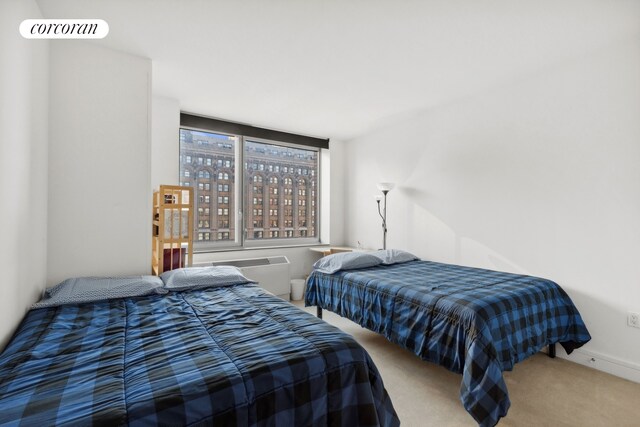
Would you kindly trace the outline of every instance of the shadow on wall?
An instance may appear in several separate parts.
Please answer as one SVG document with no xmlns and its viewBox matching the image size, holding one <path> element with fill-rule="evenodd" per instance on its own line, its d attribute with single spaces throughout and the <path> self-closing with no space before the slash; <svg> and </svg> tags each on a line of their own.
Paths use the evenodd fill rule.
<svg viewBox="0 0 640 427">
<path fill-rule="evenodd" d="M 398 186 L 397 191 L 412 201 L 407 212 L 406 224 L 412 224 L 414 227 L 405 227 L 403 231 L 405 235 L 403 239 L 406 243 L 406 249 L 423 258 L 439 261 L 523 274 L 530 274 L 526 269 L 487 246 L 476 240 L 459 234 L 445 222 L 426 208 L 426 201 L 430 199 L 431 194 L 421 189 L 404 186 Z M 441 258 L 443 252 L 451 255 L 445 259 Z M 424 236 L 430 236 L 426 242 Z"/>
<path fill-rule="evenodd" d="M 460 234 L 427 208 L 427 203 L 434 195 L 420 189 L 401 185 L 397 187 L 398 193 L 408 198 L 406 214 L 402 221 L 412 227 L 397 228 L 395 241 L 400 243 L 396 247 L 407 250 L 424 259 L 528 275 L 529 271 L 481 242 Z M 607 348 L 602 337 L 624 340 L 629 331 L 625 324 L 624 309 L 608 302 L 599 297 L 582 291 L 573 283 L 564 283 L 557 277 L 545 277 L 556 282 L 567 291 L 581 314 L 592 336 L 592 341 L 571 355 L 567 355 L 563 350 L 559 351 L 560 356 L 597 369 L 632 380 L 640 377 L 640 365 L 634 361 L 634 353 L 622 353 L 617 358 L 590 348 Z M 596 316 L 619 319 L 619 327 L 612 331 L 607 323 L 600 322 Z"/>
</svg>

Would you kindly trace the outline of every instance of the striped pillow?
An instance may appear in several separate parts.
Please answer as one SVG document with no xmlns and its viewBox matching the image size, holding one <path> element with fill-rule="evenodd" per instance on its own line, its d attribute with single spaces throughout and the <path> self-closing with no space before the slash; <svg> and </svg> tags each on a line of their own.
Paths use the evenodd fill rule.
<svg viewBox="0 0 640 427">
<path fill-rule="evenodd" d="M 45 297 L 40 301 L 34 304 L 32 308 L 52 307 L 61 305 L 93 302 L 113 299 L 158 294 L 165 294 L 162 281 L 157 276 L 135 276 L 131 277 L 92 277 L 70 278 L 45 291 Z"/>
</svg>

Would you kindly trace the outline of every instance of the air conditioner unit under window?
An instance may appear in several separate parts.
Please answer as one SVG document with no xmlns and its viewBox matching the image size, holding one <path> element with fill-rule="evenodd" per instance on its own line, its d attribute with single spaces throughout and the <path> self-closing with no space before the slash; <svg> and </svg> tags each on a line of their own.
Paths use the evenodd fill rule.
<svg viewBox="0 0 640 427">
<path fill-rule="evenodd" d="M 224 261 L 217 261 L 210 264 L 214 266 L 229 265 L 238 267 L 246 277 L 259 283 L 259 285 L 268 291 L 286 300 L 290 299 L 290 263 L 286 256 L 275 256 L 271 257 L 244 259 L 240 259 Z"/>
</svg>

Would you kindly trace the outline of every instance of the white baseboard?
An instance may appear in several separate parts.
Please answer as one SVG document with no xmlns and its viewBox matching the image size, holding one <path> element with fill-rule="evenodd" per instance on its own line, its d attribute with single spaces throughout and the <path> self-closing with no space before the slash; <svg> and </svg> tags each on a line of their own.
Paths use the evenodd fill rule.
<svg viewBox="0 0 640 427">
<path fill-rule="evenodd" d="M 640 364 L 630 362 L 618 359 L 614 357 L 593 351 L 582 349 L 576 349 L 571 355 L 567 355 L 560 345 L 556 345 L 558 357 L 593 368 L 640 384 Z"/>
</svg>

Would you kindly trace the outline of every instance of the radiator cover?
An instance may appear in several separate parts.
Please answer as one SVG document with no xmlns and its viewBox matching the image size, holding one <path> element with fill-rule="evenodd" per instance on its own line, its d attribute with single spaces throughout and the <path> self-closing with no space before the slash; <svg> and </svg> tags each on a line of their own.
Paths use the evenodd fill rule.
<svg viewBox="0 0 640 427">
<path fill-rule="evenodd" d="M 229 265 L 238 267 L 246 277 L 259 283 L 259 285 L 268 291 L 286 300 L 290 300 L 290 263 L 286 256 L 275 256 L 269 257 L 243 259 L 239 259 L 223 261 L 216 261 L 209 264 L 214 266 Z"/>
</svg>

